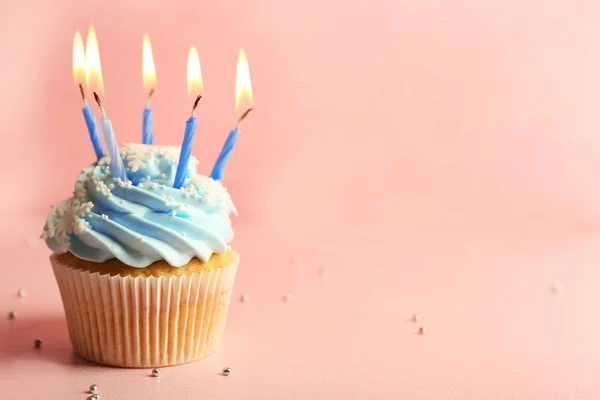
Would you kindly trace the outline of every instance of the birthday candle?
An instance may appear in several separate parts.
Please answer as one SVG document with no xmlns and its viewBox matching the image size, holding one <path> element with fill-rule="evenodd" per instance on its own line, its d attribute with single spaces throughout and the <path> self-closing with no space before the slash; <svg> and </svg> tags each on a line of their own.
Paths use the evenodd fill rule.
<svg viewBox="0 0 600 400">
<path fill-rule="evenodd" d="M 191 155 L 197 122 L 194 113 L 202 96 L 197 94 L 192 110 L 192 116 L 187 120 L 183 143 L 181 148 L 179 162 L 177 168 L 173 186 L 175 188 L 181 188 L 185 181 L 187 175 L 189 160 Z M 203 88 L 203 84 L 199 58 L 196 48 L 192 45 L 188 56 L 187 75 L 187 85 L 188 97 L 192 93 L 202 93 Z"/>
<path fill-rule="evenodd" d="M 153 116 L 152 111 L 150 107 L 150 98 L 152 95 L 154 90 L 151 90 L 143 113 L 143 127 L 142 140 L 143 144 L 153 145 L 154 141 L 154 137 L 152 131 L 152 120 Z"/>
<path fill-rule="evenodd" d="M 241 123 L 252 109 L 248 109 L 240 118 L 234 129 L 231 130 L 227 138 L 217 159 L 210 175 L 212 179 L 217 180 L 222 180 L 224 176 L 224 168 L 226 164 L 229 159 L 240 133 L 240 125 Z"/>
<path fill-rule="evenodd" d="M 201 96 L 198 95 L 194 103 L 191 117 L 187 120 L 184 134 L 184 138 L 180 153 L 179 161 L 173 186 L 175 188 L 181 188 L 183 185 L 186 178 L 191 153 L 193 146 L 193 142 L 197 125 L 197 121 L 194 114 Z"/>
<path fill-rule="evenodd" d="M 235 93 L 236 109 L 239 109 L 242 102 L 252 104 L 253 100 L 252 88 L 248 63 L 246 55 L 243 49 L 239 53 L 236 75 L 236 89 Z M 240 134 L 240 124 L 252 109 L 250 107 L 240 118 L 234 129 L 231 130 L 216 161 L 211 173 L 211 178 L 215 180 L 222 180 L 224 176 L 224 168 L 228 160 Z"/>
<path fill-rule="evenodd" d="M 105 156 L 103 145 L 102 141 L 97 128 L 96 122 L 93 111 L 89 106 L 86 101 L 82 85 L 79 85 L 83 101 L 83 106 L 82 110 L 83 114 L 89 134 L 96 156 L 98 160 Z"/>
<path fill-rule="evenodd" d="M 110 169 L 114 178 L 126 181 L 127 177 L 121 157 L 115 135 L 113 130 L 111 121 L 107 117 L 105 111 L 98 95 L 94 92 L 95 99 L 101 111 L 101 119 L 100 121 L 110 156 Z"/>
<path fill-rule="evenodd" d="M 82 83 L 85 79 L 85 70 L 86 66 L 85 51 L 82 38 L 78 30 L 76 31 L 73 44 L 73 71 L 75 84 L 79 87 L 83 103 L 82 111 L 89 134 L 97 159 L 103 158 L 104 154 L 103 145 L 97 127 L 94 115 L 92 110 L 87 103 L 84 90 Z"/>
<path fill-rule="evenodd" d="M 156 75 L 154 62 L 150 40 L 147 34 L 144 34 L 143 41 L 143 61 L 142 65 L 143 71 L 143 85 L 149 92 L 145 108 L 143 113 L 142 136 L 142 140 L 143 144 L 148 144 L 150 145 L 154 143 L 154 138 L 152 130 L 152 124 L 153 114 L 150 105 L 152 96 L 154 92 L 154 88 L 156 84 Z"/>
</svg>

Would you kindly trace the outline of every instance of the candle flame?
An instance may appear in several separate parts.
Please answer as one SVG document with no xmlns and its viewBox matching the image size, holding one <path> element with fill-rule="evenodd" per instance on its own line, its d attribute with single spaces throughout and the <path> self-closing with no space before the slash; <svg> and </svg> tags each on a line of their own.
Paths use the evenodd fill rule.
<svg viewBox="0 0 600 400">
<path fill-rule="evenodd" d="M 154 60 L 150 40 L 148 34 L 144 34 L 143 41 L 143 61 L 142 65 L 143 73 L 143 85 L 145 90 L 148 91 L 153 90 L 156 84 L 156 74 Z"/>
<path fill-rule="evenodd" d="M 200 95 L 203 91 L 203 84 L 200 63 L 198 55 L 196 48 L 192 44 L 189 54 L 188 58 L 187 73 L 187 82 L 188 96 L 192 95 Z"/>
<path fill-rule="evenodd" d="M 90 26 L 86 42 L 85 61 L 86 82 L 88 90 L 93 91 L 98 91 L 103 93 L 104 89 L 103 83 L 99 50 L 96 34 L 93 26 Z"/>
<path fill-rule="evenodd" d="M 239 54 L 237 67 L 236 78 L 235 100 L 236 110 L 240 110 L 241 107 L 250 107 L 253 103 L 253 95 L 248 61 L 245 53 L 243 49 L 241 49 Z"/>
<path fill-rule="evenodd" d="M 85 81 L 85 51 L 82 38 L 80 32 L 76 30 L 73 43 L 73 71 L 74 83 L 77 85 L 83 84 Z"/>
</svg>

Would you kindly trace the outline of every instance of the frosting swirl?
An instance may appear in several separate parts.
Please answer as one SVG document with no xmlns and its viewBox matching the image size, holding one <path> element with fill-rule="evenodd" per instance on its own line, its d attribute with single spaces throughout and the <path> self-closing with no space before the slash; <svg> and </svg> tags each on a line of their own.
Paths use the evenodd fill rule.
<svg viewBox="0 0 600 400">
<path fill-rule="evenodd" d="M 114 179 L 110 173 L 108 156 L 83 169 L 77 180 L 73 196 L 64 200 L 52 208 L 42 234 L 49 248 L 56 253 L 70 252 L 81 259 L 100 262 L 115 258 L 132 267 L 145 267 L 158 260 L 164 260 L 176 268 L 185 265 L 195 256 L 206 262 L 213 253 L 225 253 L 233 236 L 229 214 L 237 214 L 228 192 L 219 182 L 205 176 L 196 174 L 197 159 L 191 157 L 184 186 L 179 189 L 173 188 L 180 148 L 171 146 L 160 146 L 136 144 L 121 145 L 120 151 L 129 180 Z"/>
</svg>

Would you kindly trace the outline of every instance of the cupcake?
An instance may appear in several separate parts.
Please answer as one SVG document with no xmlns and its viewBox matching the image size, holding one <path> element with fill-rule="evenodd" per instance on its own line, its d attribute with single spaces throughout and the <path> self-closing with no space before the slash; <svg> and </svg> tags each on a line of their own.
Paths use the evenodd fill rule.
<svg viewBox="0 0 600 400">
<path fill-rule="evenodd" d="M 173 187 L 180 151 L 180 147 L 129 144 L 121 146 L 120 151 L 127 173 L 127 180 L 112 178 L 108 156 L 82 170 L 76 181 L 73 196 L 52 207 L 43 231 L 42 236 L 53 253 L 50 258 L 63 303 L 70 337 L 75 353 L 85 359 L 101 364 L 123 367 L 151 367 L 175 365 L 197 360 L 211 353 L 221 340 L 240 256 L 228 246 L 233 238 L 230 215 L 236 211 L 229 194 L 219 181 L 196 173 L 197 160 L 191 157 L 184 186 L 177 189 Z"/>
</svg>

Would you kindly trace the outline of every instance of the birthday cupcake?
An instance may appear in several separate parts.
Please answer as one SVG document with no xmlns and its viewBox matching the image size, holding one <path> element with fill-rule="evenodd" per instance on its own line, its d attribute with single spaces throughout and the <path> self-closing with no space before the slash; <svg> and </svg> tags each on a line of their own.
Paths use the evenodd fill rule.
<svg viewBox="0 0 600 400">
<path fill-rule="evenodd" d="M 178 147 L 129 144 L 120 147 L 121 159 L 125 168 L 125 179 L 113 177 L 108 156 L 82 170 L 76 181 L 73 196 L 54 206 L 47 219 L 42 236 L 53 253 L 50 259 L 63 302 L 71 341 L 76 354 L 88 360 L 103 364 L 124 367 L 151 367 L 181 364 L 199 359 L 211 353 L 221 340 L 240 257 L 228 246 L 233 238 L 230 215 L 237 213 L 227 191 L 220 182 L 196 173 L 196 160 L 191 156 L 182 186 L 175 184 L 180 151 Z"/>
</svg>

